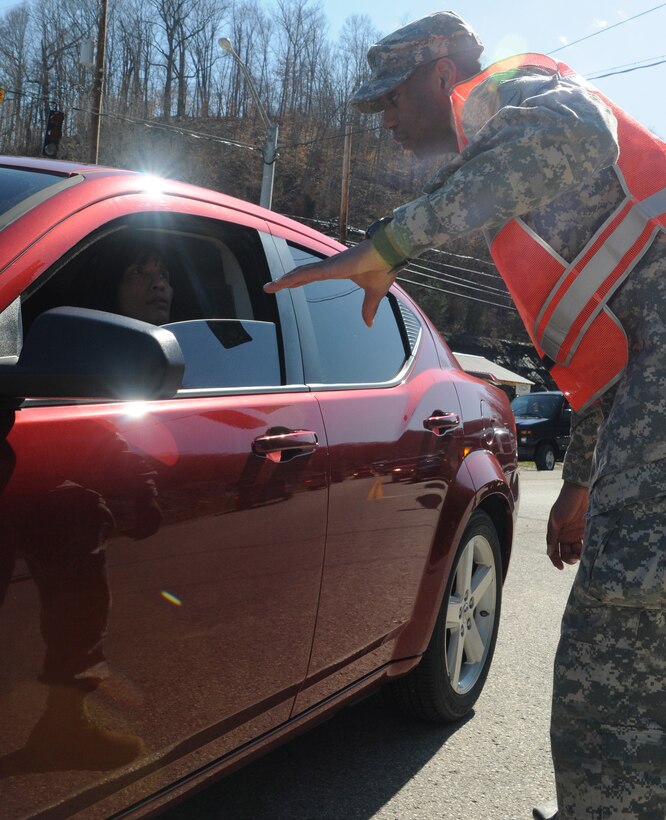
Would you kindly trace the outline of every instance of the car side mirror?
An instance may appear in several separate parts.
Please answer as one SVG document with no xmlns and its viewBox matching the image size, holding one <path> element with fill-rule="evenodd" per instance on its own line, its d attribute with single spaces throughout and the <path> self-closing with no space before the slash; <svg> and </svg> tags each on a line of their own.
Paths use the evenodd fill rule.
<svg viewBox="0 0 666 820">
<path fill-rule="evenodd" d="M 184 369 L 183 356 L 174 335 L 165 329 L 119 315 L 80 308 L 63 307 L 50 310 L 37 317 L 24 341 L 19 357 L 12 363 L 0 363 L 0 398 L 76 398 L 133 400 L 167 398 L 173 396 L 180 387 Z"/>
</svg>

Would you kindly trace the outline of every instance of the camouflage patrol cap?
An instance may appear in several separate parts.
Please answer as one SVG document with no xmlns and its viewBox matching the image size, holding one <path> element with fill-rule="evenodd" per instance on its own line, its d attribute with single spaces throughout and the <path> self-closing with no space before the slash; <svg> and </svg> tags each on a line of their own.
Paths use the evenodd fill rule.
<svg viewBox="0 0 666 820">
<path fill-rule="evenodd" d="M 418 66 L 445 56 L 450 56 L 463 52 L 473 53 L 477 57 L 483 50 L 483 44 L 469 25 L 453 12 L 436 12 L 408 24 L 383 38 L 369 49 L 367 57 L 371 70 L 371 78 L 360 87 L 351 98 L 351 104 L 364 113 L 374 113 L 381 110 L 379 99 L 407 79 Z"/>
</svg>

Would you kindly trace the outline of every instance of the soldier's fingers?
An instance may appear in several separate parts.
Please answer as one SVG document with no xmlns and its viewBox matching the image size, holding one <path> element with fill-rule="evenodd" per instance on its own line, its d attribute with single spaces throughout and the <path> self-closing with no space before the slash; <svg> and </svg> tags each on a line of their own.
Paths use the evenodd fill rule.
<svg viewBox="0 0 666 820">
<path fill-rule="evenodd" d="M 549 542 L 547 545 L 547 554 L 553 566 L 560 570 L 564 569 L 564 565 L 560 556 L 560 552 L 558 544 Z"/>
<path fill-rule="evenodd" d="M 560 555 L 565 564 L 572 565 L 576 563 L 580 560 L 582 542 L 578 541 L 573 542 L 565 542 L 560 544 Z"/>
<path fill-rule="evenodd" d="M 368 327 L 372 327 L 376 313 L 382 298 L 385 294 L 372 291 L 366 291 L 362 307 L 362 316 L 363 320 Z"/>
<path fill-rule="evenodd" d="M 272 281 L 264 285 L 264 291 L 268 293 L 274 293 L 289 288 L 300 286 L 319 279 L 324 278 L 319 268 L 319 264 L 313 264 L 300 267 L 286 274 L 278 280 Z"/>
</svg>

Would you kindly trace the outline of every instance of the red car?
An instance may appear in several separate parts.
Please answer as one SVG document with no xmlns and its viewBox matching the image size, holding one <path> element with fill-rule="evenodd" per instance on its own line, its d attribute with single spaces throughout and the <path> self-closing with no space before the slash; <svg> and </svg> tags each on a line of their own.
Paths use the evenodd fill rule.
<svg viewBox="0 0 666 820">
<path fill-rule="evenodd" d="M 0 801 L 2 817 L 137 814 L 154 812 L 361 695 L 382 686 L 389 699 L 422 719 L 455 720 L 468 712 L 482 689 L 492 657 L 499 620 L 502 583 L 509 564 L 518 493 L 515 426 L 503 392 L 461 370 L 447 346 L 413 301 L 397 286 L 383 302 L 372 330 L 361 323 L 359 290 L 349 281 L 318 283 L 276 296 L 264 294 L 262 284 L 304 262 L 338 252 L 342 245 L 291 220 L 212 191 L 130 172 L 61 162 L 0 157 L 0 448 Z M 169 321 L 152 323 L 122 309 L 124 289 L 151 275 L 151 306 Z M 126 265 L 128 249 L 144 243 L 154 256 Z"/>
</svg>

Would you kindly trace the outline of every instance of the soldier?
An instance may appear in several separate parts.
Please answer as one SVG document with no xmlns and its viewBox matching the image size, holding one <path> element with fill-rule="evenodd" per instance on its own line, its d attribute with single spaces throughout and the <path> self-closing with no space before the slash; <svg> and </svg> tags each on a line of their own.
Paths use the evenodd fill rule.
<svg viewBox="0 0 666 820">
<path fill-rule="evenodd" d="M 666 146 L 567 67 L 543 55 L 520 55 L 480 71 L 481 42 L 471 28 L 453 13 L 443 12 L 412 22 L 370 47 L 371 77 L 351 98 L 362 112 L 382 112 L 384 125 L 402 147 L 420 157 L 440 155 L 444 164 L 420 196 L 369 228 L 369 239 L 321 263 L 303 266 L 265 287 L 269 293 L 327 278 L 350 278 L 365 291 L 362 317 L 370 326 L 378 305 L 409 258 L 481 229 L 537 349 L 576 412 L 563 471 L 563 485 L 548 520 L 547 553 L 555 568 L 581 561 L 563 619 L 555 662 L 551 736 L 558 804 L 535 809 L 535 817 L 666 817 L 666 701 L 662 684 L 666 677 L 666 527 Z"/>
</svg>

